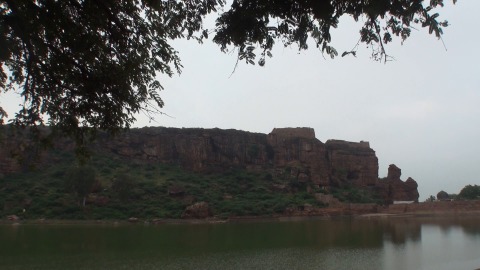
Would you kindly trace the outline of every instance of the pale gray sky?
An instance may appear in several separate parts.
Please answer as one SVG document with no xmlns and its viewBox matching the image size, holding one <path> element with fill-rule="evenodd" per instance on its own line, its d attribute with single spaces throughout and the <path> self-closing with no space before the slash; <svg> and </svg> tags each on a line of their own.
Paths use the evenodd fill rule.
<svg viewBox="0 0 480 270">
<path fill-rule="evenodd" d="M 370 51 L 363 46 L 356 57 L 325 59 L 313 45 L 309 51 L 298 52 L 296 48 L 284 48 L 279 43 L 265 67 L 253 66 L 240 63 L 231 77 L 236 60 L 236 54 L 222 54 L 217 46 L 208 41 L 201 46 L 192 41 L 176 41 L 184 67 L 182 75 L 163 79 L 164 90 L 161 95 L 166 104 L 163 111 L 172 117 L 158 116 L 155 122 L 149 123 L 145 116 L 139 116 L 136 127 L 153 126 L 236 129 L 254 132 L 269 133 L 274 127 L 314 127 L 318 139 L 324 142 L 329 139 L 339 139 L 353 141 L 367 140 L 376 152 L 380 164 L 379 177 L 386 176 L 388 165 L 393 163 L 402 169 L 402 179 L 406 180 L 410 176 L 419 183 L 420 201 L 442 190 L 456 194 L 467 184 L 480 184 L 480 124 L 480 52 L 477 48 L 480 43 L 478 15 L 480 1 L 461 0 L 454 6 L 446 0 L 446 7 L 439 10 L 442 18 L 448 19 L 450 26 L 444 29 L 444 41 L 447 51 L 442 43 L 424 29 L 414 30 L 411 36 L 402 47 L 399 40 L 389 45 L 386 51 L 397 59 L 386 64 L 370 61 Z M 354 47 L 359 37 L 358 31 L 360 26 L 346 17 L 332 37 L 339 54 Z M 8 99 L 4 96 L 1 104 L 7 108 Z"/>
</svg>

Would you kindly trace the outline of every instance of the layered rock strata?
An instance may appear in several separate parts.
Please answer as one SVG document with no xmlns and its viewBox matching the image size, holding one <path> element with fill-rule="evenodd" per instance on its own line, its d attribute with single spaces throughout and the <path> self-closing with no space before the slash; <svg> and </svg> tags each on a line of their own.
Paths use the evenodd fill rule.
<svg viewBox="0 0 480 270">
<path fill-rule="evenodd" d="M 368 142 L 350 142 L 338 140 L 329 140 L 325 143 L 317 140 L 313 128 L 275 128 L 270 134 L 254 133 L 235 130 L 149 127 L 149 128 L 133 129 L 114 138 L 100 134 L 92 149 L 113 154 L 121 158 L 146 162 L 177 164 L 187 169 L 199 172 L 223 171 L 235 168 L 270 172 L 272 179 L 281 179 L 285 181 L 296 181 L 300 183 L 308 183 L 319 188 L 328 189 L 334 187 L 348 186 L 378 189 L 385 201 L 404 200 L 418 200 L 417 183 L 412 179 L 402 182 L 394 169 L 385 180 L 378 180 L 378 159 Z M 20 170 L 21 166 L 9 154 L 18 150 L 14 144 L 8 144 L 5 139 L 1 144 L 0 153 L 0 175 Z M 57 140 L 57 150 L 72 150 L 72 143 L 67 140 Z M 15 137 L 15 143 L 22 145 L 26 143 L 20 139 Z"/>
</svg>

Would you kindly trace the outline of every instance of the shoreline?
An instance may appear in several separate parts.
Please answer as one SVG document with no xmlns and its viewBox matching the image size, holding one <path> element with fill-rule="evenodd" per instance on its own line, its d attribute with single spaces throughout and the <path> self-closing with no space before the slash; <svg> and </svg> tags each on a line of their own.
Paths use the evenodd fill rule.
<svg viewBox="0 0 480 270">
<path fill-rule="evenodd" d="M 397 213 L 375 212 L 370 213 L 352 214 L 324 215 L 286 215 L 264 216 L 240 216 L 223 219 L 213 217 L 202 219 L 178 219 L 162 218 L 158 219 L 112 220 L 108 219 L 100 220 L 82 220 L 60 219 L 28 219 L 10 220 L 6 218 L 0 219 L 0 225 L 174 225 L 189 224 L 187 225 L 202 224 L 251 223 L 264 222 L 289 222 L 294 221 L 317 220 L 352 219 L 370 220 L 397 219 L 437 218 L 480 218 L 480 210 L 473 210 L 471 211 L 465 210 L 463 211 L 429 211 Z"/>
</svg>

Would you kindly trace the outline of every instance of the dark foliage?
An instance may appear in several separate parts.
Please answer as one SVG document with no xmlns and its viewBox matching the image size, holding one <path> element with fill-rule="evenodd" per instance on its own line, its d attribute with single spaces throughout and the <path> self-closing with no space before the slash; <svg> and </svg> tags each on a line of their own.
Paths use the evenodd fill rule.
<svg viewBox="0 0 480 270">
<path fill-rule="evenodd" d="M 92 167 L 88 166 L 78 166 L 76 167 L 72 167 L 69 171 L 66 178 L 66 189 L 76 194 L 76 196 L 80 199 L 83 206 L 85 205 L 86 198 L 93 188 L 95 183 L 95 171 Z"/>
<path fill-rule="evenodd" d="M 263 66 L 275 43 L 280 42 L 287 46 L 296 43 L 301 51 L 313 43 L 324 53 L 332 57 L 338 56 L 337 50 L 330 45 L 332 40 L 330 31 L 337 26 L 342 16 L 351 16 L 356 20 L 363 18 L 364 23 L 360 30 L 359 43 L 365 43 L 374 48 L 372 54 L 375 59 L 383 61 L 388 60 L 384 45 L 392 41 L 392 37 L 397 36 L 403 41 L 409 37 L 411 29 L 417 25 L 426 28 L 439 39 L 447 22 L 438 20 L 439 16 L 433 9 L 444 4 L 442 0 L 421 1 L 385 0 L 334 0 L 324 1 L 302 0 L 289 1 L 281 0 L 234 0 L 230 7 L 218 13 L 215 29 L 208 30 L 203 28 L 203 17 L 225 6 L 226 0 L 184 0 L 180 1 L 136 0 L 68 0 L 64 1 L 48 0 L 0 0 L 0 90 L 5 91 L 19 91 L 24 99 L 24 106 L 15 116 L 13 123 L 20 125 L 33 126 L 47 124 L 69 135 L 81 143 L 100 129 L 114 133 L 133 124 L 135 114 L 142 111 L 150 115 L 160 110 L 164 104 L 159 94 L 162 87 L 159 75 L 171 75 L 182 70 L 177 51 L 169 44 L 173 39 L 190 38 L 200 42 L 214 32 L 213 40 L 224 51 L 238 49 L 238 59 L 253 64 L 257 61 L 256 50 L 260 50 L 259 64 Z M 0 107 L 0 125 L 7 114 Z M 355 49 L 342 54 L 356 54 Z"/>
<path fill-rule="evenodd" d="M 384 45 L 392 41 L 394 36 L 400 37 L 402 42 L 408 38 L 414 25 L 428 28 L 430 34 L 434 33 L 439 39 L 443 33 L 441 28 L 448 25 L 447 21 L 438 21 L 439 14 L 432 11 L 436 6 L 443 6 L 443 0 L 433 0 L 426 4 L 421 0 L 410 1 L 398 0 L 389 1 L 379 0 L 370 1 L 356 0 L 337 0 L 323 1 L 301 0 L 294 1 L 274 0 L 242 0 L 234 1 L 230 9 L 218 17 L 216 27 L 216 34 L 213 40 L 221 46 L 222 50 L 226 50 L 230 44 L 239 49 L 239 59 L 251 64 L 255 63 L 256 56 L 254 52 L 258 44 L 261 49 L 261 56 L 257 63 L 264 66 L 267 56 L 271 56 L 271 50 L 276 41 L 280 41 L 286 46 L 296 43 L 301 51 L 309 48 L 309 39 L 313 39 L 314 44 L 324 53 L 333 58 L 338 55 L 337 50 L 330 45 L 332 38 L 330 33 L 331 29 L 337 27 L 342 16 L 351 16 L 357 21 L 362 17 L 365 22 L 360 31 L 359 43 L 365 43 L 373 47 L 372 57 L 377 60 L 388 60 Z M 357 55 L 355 50 L 343 52 L 342 57 L 349 54 Z"/>
<path fill-rule="evenodd" d="M 458 195 L 458 198 L 461 199 L 465 199 L 469 200 L 480 199 L 480 186 L 476 185 L 467 185 L 462 189 Z"/>
<path fill-rule="evenodd" d="M 221 218 L 227 218 L 232 216 L 284 214 L 287 208 L 299 209 L 307 203 L 317 208 L 326 206 L 316 200 L 314 193 L 307 192 L 307 184 L 280 192 L 275 186 L 286 184 L 285 180 L 276 178 L 269 174 L 236 169 L 228 170 L 221 174 L 202 174 L 189 172 L 176 165 L 133 162 L 129 160 L 116 159 L 112 156 L 95 153 L 92 157 L 90 165 L 81 167 L 71 167 L 71 163 L 74 159 L 74 153 L 69 153 L 69 158 L 60 159 L 56 162 L 33 171 L 21 172 L 0 177 L 0 217 L 16 215 L 23 219 L 35 219 L 39 218 L 56 219 L 126 219 L 133 217 L 145 219 L 168 218 L 180 218 L 188 206 L 201 201 L 208 202 L 212 215 Z M 172 193 L 172 187 L 181 187 L 181 192 Z M 103 188 L 94 188 L 99 181 Z M 66 183 L 67 189 L 61 187 Z"/>
<path fill-rule="evenodd" d="M 450 197 L 448 193 L 442 190 L 443 191 L 438 192 L 436 198 L 437 196 L 437 200 L 446 200 L 450 199 Z"/>
</svg>

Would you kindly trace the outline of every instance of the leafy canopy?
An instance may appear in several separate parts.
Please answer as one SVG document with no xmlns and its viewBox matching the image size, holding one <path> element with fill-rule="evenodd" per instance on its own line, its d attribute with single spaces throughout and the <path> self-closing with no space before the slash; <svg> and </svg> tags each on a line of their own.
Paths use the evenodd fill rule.
<svg viewBox="0 0 480 270">
<path fill-rule="evenodd" d="M 464 199 L 471 200 L 480 199 L 480 186 L 476 185 L 467 185 L 462 189 L 458 195 L 459 198 Z"/>
<path fill-rule="evenodd" d="M 439 14 L 434 12 L 435 7 L 443 6 L 443 0 L 324 0 L 235 0 L 229 5 L 223 0 L 45 0 L 0 0 L 0 91 L 18 91 L 24 99 L 23 106 L 13 119 L 13 123 L 22 126 L 34 126 L 47 124 L 83 142 L 86 133 L 100 129 L 115 132 L 128 127 L 134 122 L 136 113 L 143 111 L 150 116 L 155 112 L 159 113 L 164 104 L 159 94 L 162 87 L 159 76 L 180 73 L 182 66 L 176 50 L 171 44 L 172 39 L 190 38 L 200 42 L 211 34 L 222 51 L 237 50 L 239 59 L 248 63 L 264 65 L 275 43 L 279 42 L 286 46 L 296 44 L 300 50 L 307 50 L 310 44 L 314 44 L 325 54 L 334 57 L 339 54 L 331 45 L 331 29 L 336 28 L 342 16 L 350 16 L 358 21 L 361 17 L 364 22 L 359 34 L 359 41 L 375 48 L 372 53 L 374 59 L 382 61 L 388 60 L 384 45 L 392 41 L 392 37 L 397 36 L 403 41 L 409 37 L 411 29 L 416 26 L 425 27 L 439 39 L 448 21 L 439 21 Z M 214 29 L 204 29 L 203 22 L 205 16 L 212 13 L 217 16 Z M 0 107 L 0 124 L 4 122 L 7 113 Z M 356 54 L 354 50 L 341 55 Z"/>
</svg>

